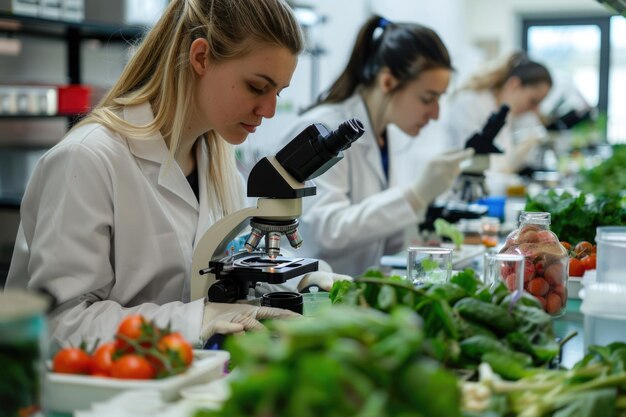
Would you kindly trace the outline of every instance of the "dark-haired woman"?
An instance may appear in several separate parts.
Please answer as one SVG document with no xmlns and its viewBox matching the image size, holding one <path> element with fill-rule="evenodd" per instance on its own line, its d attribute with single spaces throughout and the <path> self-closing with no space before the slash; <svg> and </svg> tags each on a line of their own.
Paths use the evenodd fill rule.
<svg viewBox="0 0 626 417">
<path fill-rule="evenodd" d="M 404 231 L 409 227 L 416 227 L 432 200 L 451 186 L 459 172 L 459 163 L 473 154 L 471 150 L 452 151 L 439 156 L 431 161 L 422 176 L 411 181 L 409 186 L 400 186 L 400 178 L 411 170 L 397 162 L 407 149 L 388 135 L 388 127 L 393 124 L 408 135 L 415 136 L 432 120 L 439 117 L 439 99 L 448 87 L 452 65 L 447 49 L 437 34 L 429 28 L 413 23 L 395 23 L 374 15 L 361 28 L 348 63 L 341 75 L 313 106 L 301 115 L 296 124 L 284 137 L 289 138 L 309 123 L 320 122 L 331 127 L 348 118 L 357 117 L 363 121 L 366 131 L 363 137 L 354 143 L 345 158 L 316 180 L 317 196 L 306 199 L 300 228 L 304 242 L 302 249 L 304 255 L 326 260 L 335 272 L 355 276 L 361 274 L 369 267 L 378 265 L 381 257 L 385 254 L 397 252 L 402 247 Z"/>
</svg>

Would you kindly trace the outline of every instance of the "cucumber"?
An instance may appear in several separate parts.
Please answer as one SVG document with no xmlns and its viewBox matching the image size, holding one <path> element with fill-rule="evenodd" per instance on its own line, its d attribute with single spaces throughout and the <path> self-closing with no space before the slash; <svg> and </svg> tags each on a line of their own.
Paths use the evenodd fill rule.
<svg viewBox="0 0 626 417">
<path fill-rule="evenodd" d="M 493 304 L 468 297 L 462 299 L 455 304 L 454 308 L 463 317 L 485 325 L 499 333 L 507 333 L 515 329 L 515 321 L 505 308 Z"/>
</svg>

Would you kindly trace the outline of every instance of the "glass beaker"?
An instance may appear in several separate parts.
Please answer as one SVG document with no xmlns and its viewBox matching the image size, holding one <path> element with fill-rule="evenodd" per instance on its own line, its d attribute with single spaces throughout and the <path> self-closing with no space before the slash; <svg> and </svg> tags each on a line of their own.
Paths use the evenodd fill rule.
<svg viewBox="0 0 626 417">
<path fill-rule="evenodd" d="M 517 254 L 511 254 L 495 253 L 491 252 L 484 255 L 484 281 L 486 285 L 491 286 L 500 282 L 504 282 L 510 292 L 524 289 L 524 256 Z"/>
<path fill-rule="evenodd" d="M 409 247 L 407 257 L 407 279 L 415 285 L 419 285 L 427 283 L 440 283 L 449 281 L 452 269 L 452 257 L 453 249 L 449 248 L 435 247 Z"/>
</svg>

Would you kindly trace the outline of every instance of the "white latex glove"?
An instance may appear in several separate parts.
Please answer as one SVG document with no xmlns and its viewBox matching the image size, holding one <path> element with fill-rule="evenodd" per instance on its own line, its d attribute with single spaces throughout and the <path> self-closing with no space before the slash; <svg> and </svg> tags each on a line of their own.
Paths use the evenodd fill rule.
<svg viewBox="0 0 626 417">
<path fill-rule="evenodd" d="M 269 319 L 295 317 L 300 317 L 302 316 L 289 310 L 277 308 L 236 303 L 235 304 L 206 302 L 205 306 L 200 337 L 205 341 L 215 333 L 226 334 L 240 333 L 248 330 L 265 328 L 258 320 L 263 319 Z"/>
<path fill-rule="evenodd" d="M 519 143 L 512 149 L 506 150 L 504 154 L 491 154 L 491 169 L 498 172 L 509 174 L 515 173 L 521 169 L 525 164 L 528 156 L 540 143 L 540 138 L 535 136 L 527 138 Z"/>
<path fill-rule="evenodd" d="M 466 149 L 447 151 L 435 157 L 429 161 L 423 173 L 409 190 L 412 194 L 413 200 L 417 200 L 419 204 L 413 204 L 415 209 L 422 208 L 429 204 L 438 196 L 451 188 L 461 171 L 460 164 L 465 160 L 473 156 L 475 151 L 471 148 Z"/>
<path fill-rule="evenodd" d="M 314 271 L 316 272 L 309 273 L 304 276 L 299 283 L 297 288 L 299 292 L 308 287 L 314 285 L 325 291 L 330 291 L 335 281 L 339 281 L 344 280 L 352 281 L 353 279 L 351 276 L 324 271 Z"/>
</svg>

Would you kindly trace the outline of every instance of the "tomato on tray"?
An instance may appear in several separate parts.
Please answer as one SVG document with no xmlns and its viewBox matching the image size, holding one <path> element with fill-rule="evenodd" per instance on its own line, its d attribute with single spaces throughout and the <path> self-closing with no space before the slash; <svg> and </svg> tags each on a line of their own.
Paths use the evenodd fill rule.
<svg viewBox="0 0 626 417">
<path fill-rule="evenodd" d="M 582 277 L 585 271 L 585 269 L 580 259 L 574 258 L 570 258 L 569 263 L 569 275 L 571 276 L 578 277 Z"/>
<path fill-rule="evenodd" d="M 92 366 L 92 358 L 86 351 L 78 347 L 67 347 L 58 351 L 53 360 L 52 366 L 54 372 L 73 374 L 89 374 Z"/>
<path fill-rule="evenodd" d="M 181 362 L 186 366 L 191 365 L 193 358 L 193 350 L 191 344 L 185 340 L 180 333 L 171 333 L 161 338 L 157 346 L 158 350 L 167 354 L 173 354 L 180 359 Z"/>
<path fill-rule="evenodd" d="M 93 362 L 91 371 L 91 375 L 98 376 L 111 376 L 111 368 L 113 364 L 113 357 L 116 351 L 116 342 L 108 342 L 99 346 L 95 351 L 93 355 Z"/>
<path fill-rule="evenodd" d="M 591 254 L 584 257 L 580 260 L 581 263 L 585 269 L 585 270 L 589 270 L 596 269 L 596 256 L 595 254 Z"/>
<path fill-rule="evenodd" d="M 153 379 L 156 375 L 156 370 L 150 363 L 147 358 L 138 354 L 125 354 L 118 359 L 112 364 L 111 371 L 111 376 L 115 378 L 128 379 Z"/>
<path fill-rule="evenodd" d="M 124 317 L 119 324 L 113 340 L 102 344 L 93 350 L 93 354 L 82 347 L 78 348 L 70 347 L 60 350 L 53 359 L 53 372 L 79 374 L 88 374 L 93 376 L 110 377 L 125 379 L 145 379 L 162 378 L 183 373 L 191 366 L 193 359 L 193 347 L 179 332 L 172 332 L 169 327 L 161 328 L 141 315 L 135 314 Z"/>
</svg>

